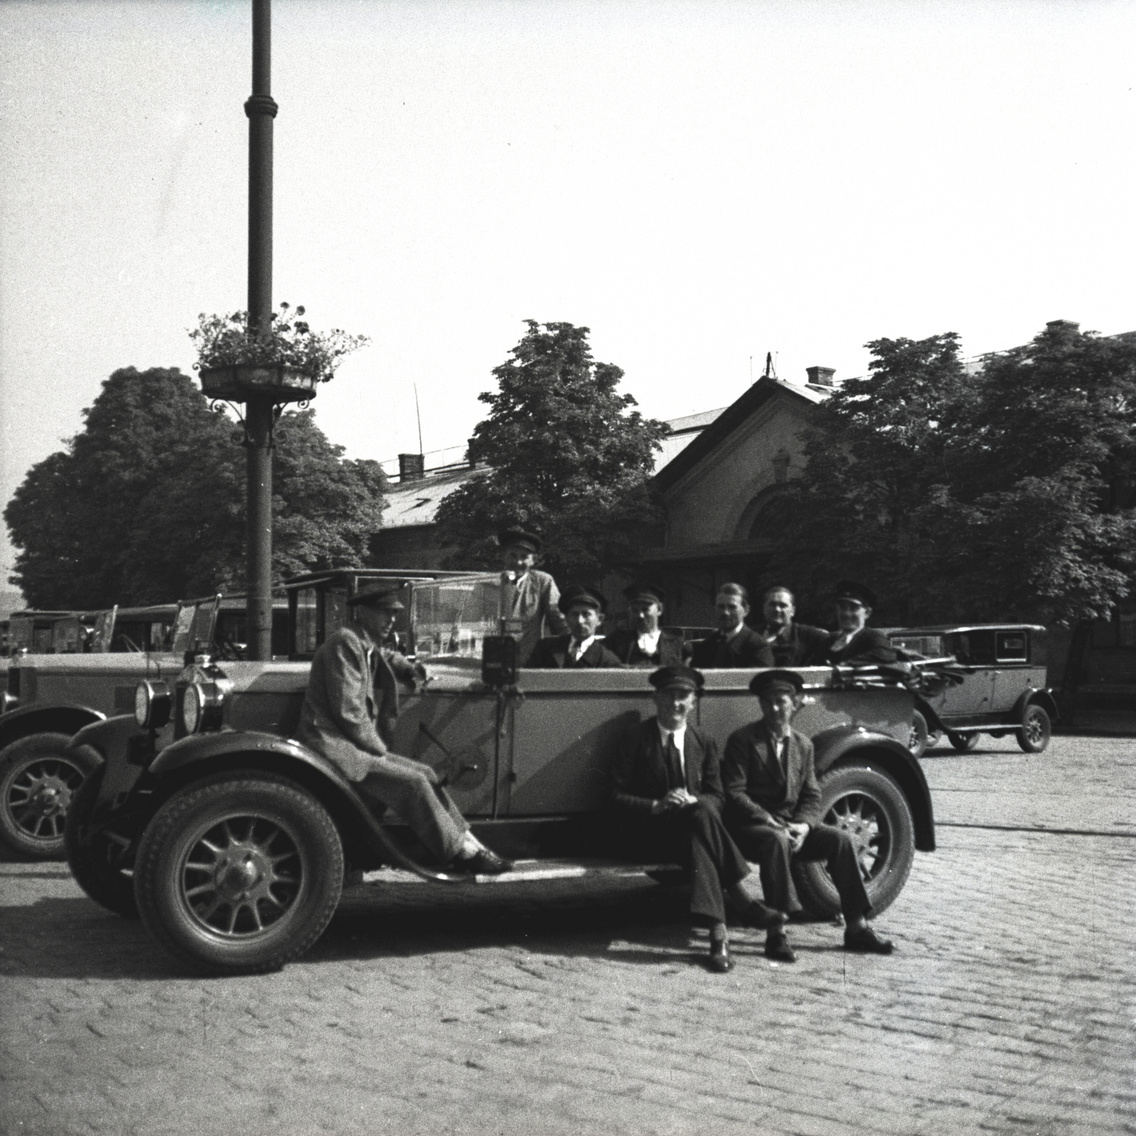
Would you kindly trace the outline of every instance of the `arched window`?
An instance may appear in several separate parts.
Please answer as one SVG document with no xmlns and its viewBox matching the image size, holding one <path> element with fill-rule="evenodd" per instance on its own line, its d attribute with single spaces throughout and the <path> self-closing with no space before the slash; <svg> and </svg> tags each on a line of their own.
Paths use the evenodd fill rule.
<svg viewBox="0 0 1136 1136">
<path fill-rule="evenodd" d="M 763 548 L 771 548 L 780 545 L 791 515 L 791 493 L 785 485 L 773 485 L 765 488 L 755 496 L 743 512 L 734 539 L 747 541 Z"/>
</svg>

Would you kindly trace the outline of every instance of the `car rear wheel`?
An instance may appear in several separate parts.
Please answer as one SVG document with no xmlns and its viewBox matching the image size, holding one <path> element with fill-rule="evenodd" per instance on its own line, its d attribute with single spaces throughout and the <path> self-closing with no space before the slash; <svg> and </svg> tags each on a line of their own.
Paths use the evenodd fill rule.
<svg viewBox="0 0 1136 1136">
<path fill-rule="evenodd" d="M 1032 703 L 1025 710 L 1022 727 L 1016 734 L 1019 746 L 1023 751 L 1033 753 L 1045 751 L 1050 739 L 1052 728 L 1049 716 L 1043 707 Z"/>
<path fill-rule="evenodd" d="M 953 749 L 960 753 L 972 752 L 978 746 L 979 732 L 963 733 L 956 733 L 948 730 L 947 736 L 949 742 Z"/>
<path fill-rule="evenodd" d="M 14 850 L 27 857 L 37 859 L 62 859 L 64 855 L 64 830 L 67 812 L 75 794 L 97 763 L 97 759 L 81 752 L 66 753 L 69 735 L 51 732 L 31 735 L 17 740 L 0 752 L 0 839 Z"/>
<path fill-rule="evenodd" d="M 914 859 L 914 825 L 910 809 L 902 790 L 887 773 L 868 765 L 845 765 L 833 769 L 820 779 L 824 823 L 845 830 L 856 843 L 862 876 L 874 913 L 882 912 L 896 899 L 906 882 Z M 793 870 L 799 898 L 812 913 L 828 919 L 841 912 L 840 896 L 823 862 L 794 861 Z"/>
<path fill-rule="evenodd" d="M 142 835 L 135 871 L 135 893 L 143 923 L 154 939 L 175 959 L 202 974 L 261 973 L 277 969 L 306 952 L 324 931 L 340 899 L 345 861 L 336 826 L 323 806 L 300 786 L 282 779 L 247 775 L 220 779 L 180 790 L 159 810 Z"/>
<path fill-rule="evenodd" d="M 138 913 L 133 884 L 133 836 L 129 832 L 116 830 L 114 826 L 92 833 L 89 829 L 89 821 L 101 787 L 104 771 L 101 767 L 89 775 L 73 798 L 65 826 L 65 846 L 68 864 L 77 883 L 90 898 L 111 912 L 127 918 L 137 918 Z"/>
<path fill-rule="evenodd" d="M 928 746 L 929 733 L 926 719 L 920 711 L 914 710 L 908 743 L 908 747 L 916 758 L 922 757 Z"/>
</svg>

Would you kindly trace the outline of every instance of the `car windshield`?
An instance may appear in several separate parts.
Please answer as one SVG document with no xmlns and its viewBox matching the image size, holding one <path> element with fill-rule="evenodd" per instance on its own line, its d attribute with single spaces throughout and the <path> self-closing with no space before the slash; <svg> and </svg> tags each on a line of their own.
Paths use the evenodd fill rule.
<svg viewBox="0 0 1136 1136">
<path fill-rule="evenodd" d="M 462 579 L 415 583 L 411 596 L 410 625 L 413 638 L 412 648 L 420 659 L 442 656 L 456 658 L 480 659 L 482 643 L 486 636 L 497 634 L 499 626 L 501 594 L 501 577 L 495 574 Z"/>
</svg>

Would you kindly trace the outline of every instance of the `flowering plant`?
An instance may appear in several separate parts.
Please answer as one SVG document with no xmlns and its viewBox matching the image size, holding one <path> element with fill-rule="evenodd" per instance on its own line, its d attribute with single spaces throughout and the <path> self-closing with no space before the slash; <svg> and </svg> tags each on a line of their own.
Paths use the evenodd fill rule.
<svg viewBox="0 0 1136 1136">
<path fill-rule="evenodd" d="M 196 369 L 232 366 L 240 364 L 281 365 L 295 368 L 322 382 L 330 381 L 343 356 L 367 344 L 370 338 L 360 335 L 352 336 L 338 329 L 325 333 L 313 332 L 303 317 L 306 311 L 302 305 L 292 309 L 287 302 L 281 302 L 279 313 L 273 312 L 267 335 L 253 337 L 247 331 L 247 312 L 239 311 L 226 316 L 199 314 L 198 328 L 189 332 L 198 354 Z"/>
</svg>

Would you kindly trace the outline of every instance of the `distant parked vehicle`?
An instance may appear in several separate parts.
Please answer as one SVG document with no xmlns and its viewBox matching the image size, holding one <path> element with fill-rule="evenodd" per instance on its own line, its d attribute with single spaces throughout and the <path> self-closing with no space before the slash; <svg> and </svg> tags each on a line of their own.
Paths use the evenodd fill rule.
<svg viewBox="0 0 1136 1136">
<path fill-rule="evenodd" d="M 910 748 L 921 757 L 935 731 L 942 731 L 956 752 L 973 751 L 982 732 L 998 739 L 1012 733 L 1024 752 L 1041 752 L 1047 747 L 1059 709 L 1047 682 L 1046 629 L 1038 624 L 957 624 L 888 630 L 890 641 L 910 654 L 925 658 L 953 657 L 962 681 L 917 699 Z"/>
</svg>

